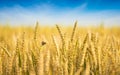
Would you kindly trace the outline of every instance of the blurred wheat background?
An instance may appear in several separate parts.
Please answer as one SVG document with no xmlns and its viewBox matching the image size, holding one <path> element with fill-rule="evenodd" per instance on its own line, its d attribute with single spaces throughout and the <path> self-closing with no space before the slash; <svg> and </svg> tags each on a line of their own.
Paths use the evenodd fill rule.
<svg viewBox="0 0 120 75">
<path fill-rule="evenodd" d="M 120 75 L 120 27 L 104 27 L 104 25 L 102 25 L 95 27 L 83 27 L 77 26 L 77 22 L 72 26 L 74 27 L 57 25 L 48 27 L 42 26 L 37 22 L 35 27 L 18 27 L 4 26 L 0 26 L 0 75 Z"/>
</svg>

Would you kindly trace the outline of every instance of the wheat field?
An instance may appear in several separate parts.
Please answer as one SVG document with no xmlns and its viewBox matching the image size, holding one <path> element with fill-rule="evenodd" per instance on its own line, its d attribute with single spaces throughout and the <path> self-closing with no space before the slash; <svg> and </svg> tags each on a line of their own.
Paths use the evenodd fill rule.
<svg viewBox="0 0 120 75">
<path fill-rule="evenodd" d="M 65 26 L 57 25 L 49 27 L 50 26 L 42 26 L 37 22 L 35 26 L 36 27 L 20 27 L 4 26 L 0 26 L 0 75 L 120 75 L 120 27 L 105 27 L 101 25 L 97 27 L 79 27 L 76 21 L 73 27 L 69 26 Z"/>
</svg>

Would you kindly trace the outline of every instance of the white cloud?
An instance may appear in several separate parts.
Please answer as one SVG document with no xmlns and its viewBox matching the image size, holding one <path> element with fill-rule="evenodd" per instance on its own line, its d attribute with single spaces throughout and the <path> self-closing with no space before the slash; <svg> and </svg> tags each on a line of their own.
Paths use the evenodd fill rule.
<svg viewBox="0 0 120 75">
<path fill-rule="evenodd" d="M 4 24 L 9 21 L 12 25 L 22 25 L 20 24 L 29 25 L 34 25 L 36 21 L 39 21 L 41 25 L 54 25 L 56 24 L 69 25 L 73 24 L 76 20 L 78 20 L 80 25 L 97 25 L 101 23 L 101 22 L 105 22 L 106 25 L 112 25 L 117 24 L 115 25 L 120 25 L 120 11 L 108 10 L 93 12 L 84 12 L 84 10 L 87 6 L 87 3 L 83 3 L 83 4 L 73 9 L 64 10 L 60 9 L 62 10 L 55 9 L 57 8 L 53 5 L 46 4 L 38 5 L 34 7 L 30 8 L 27 9 L 22 7 L 18 5 L 17 5 L 12 8 L 7 8 L 0 10 L 0 23 Z"/>
</svg>

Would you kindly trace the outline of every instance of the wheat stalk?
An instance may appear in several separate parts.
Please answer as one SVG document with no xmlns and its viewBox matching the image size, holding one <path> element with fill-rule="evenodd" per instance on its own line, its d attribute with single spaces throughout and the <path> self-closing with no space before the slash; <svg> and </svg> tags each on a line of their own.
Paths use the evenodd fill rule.
<svg viewBox="0 0 120 75">
<path fill-rule="evenodd" d="M 56 27 L 60 35 L 63 45 L 64 47 L 65 42 L 64 38 L 59 26 L 57 24 Z"/>
<path fill-rule="evenodd" d="M 36 24 L 34 34 L 34 40 L 38 39 L 37 38 L 37 32 L 39 24 L 37 21 Z"/>
<path fill-rule="evenodd" d="M 77 20 L 74 25 L 71 37 L 71 40 L 72 42 L 75 34 L 75 32 L 77 25 Z"/>
</svg>

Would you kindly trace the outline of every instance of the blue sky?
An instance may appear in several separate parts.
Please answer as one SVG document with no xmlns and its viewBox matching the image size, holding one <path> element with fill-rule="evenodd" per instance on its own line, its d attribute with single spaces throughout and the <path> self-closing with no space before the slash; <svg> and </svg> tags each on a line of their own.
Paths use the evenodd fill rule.
<svg viewBox="0 0 120 75">
<path fill-rule="evenodd" d="M 36 21 L 39 21 L 41 25 L 53 25 L 57 24 L 66 25 L 72 25 L 76 20 L 82 25 L 97 25 L 101 23 L 101 22 L 105 22 L 103 23 L 108 26 L 109 25 L 119 25 L 120 27 L 120 0 L 0 0 L 0 23 L 3 24 L 9 23 L 12 25 L 31 25 L 35 24 Z"/>
</svg>

